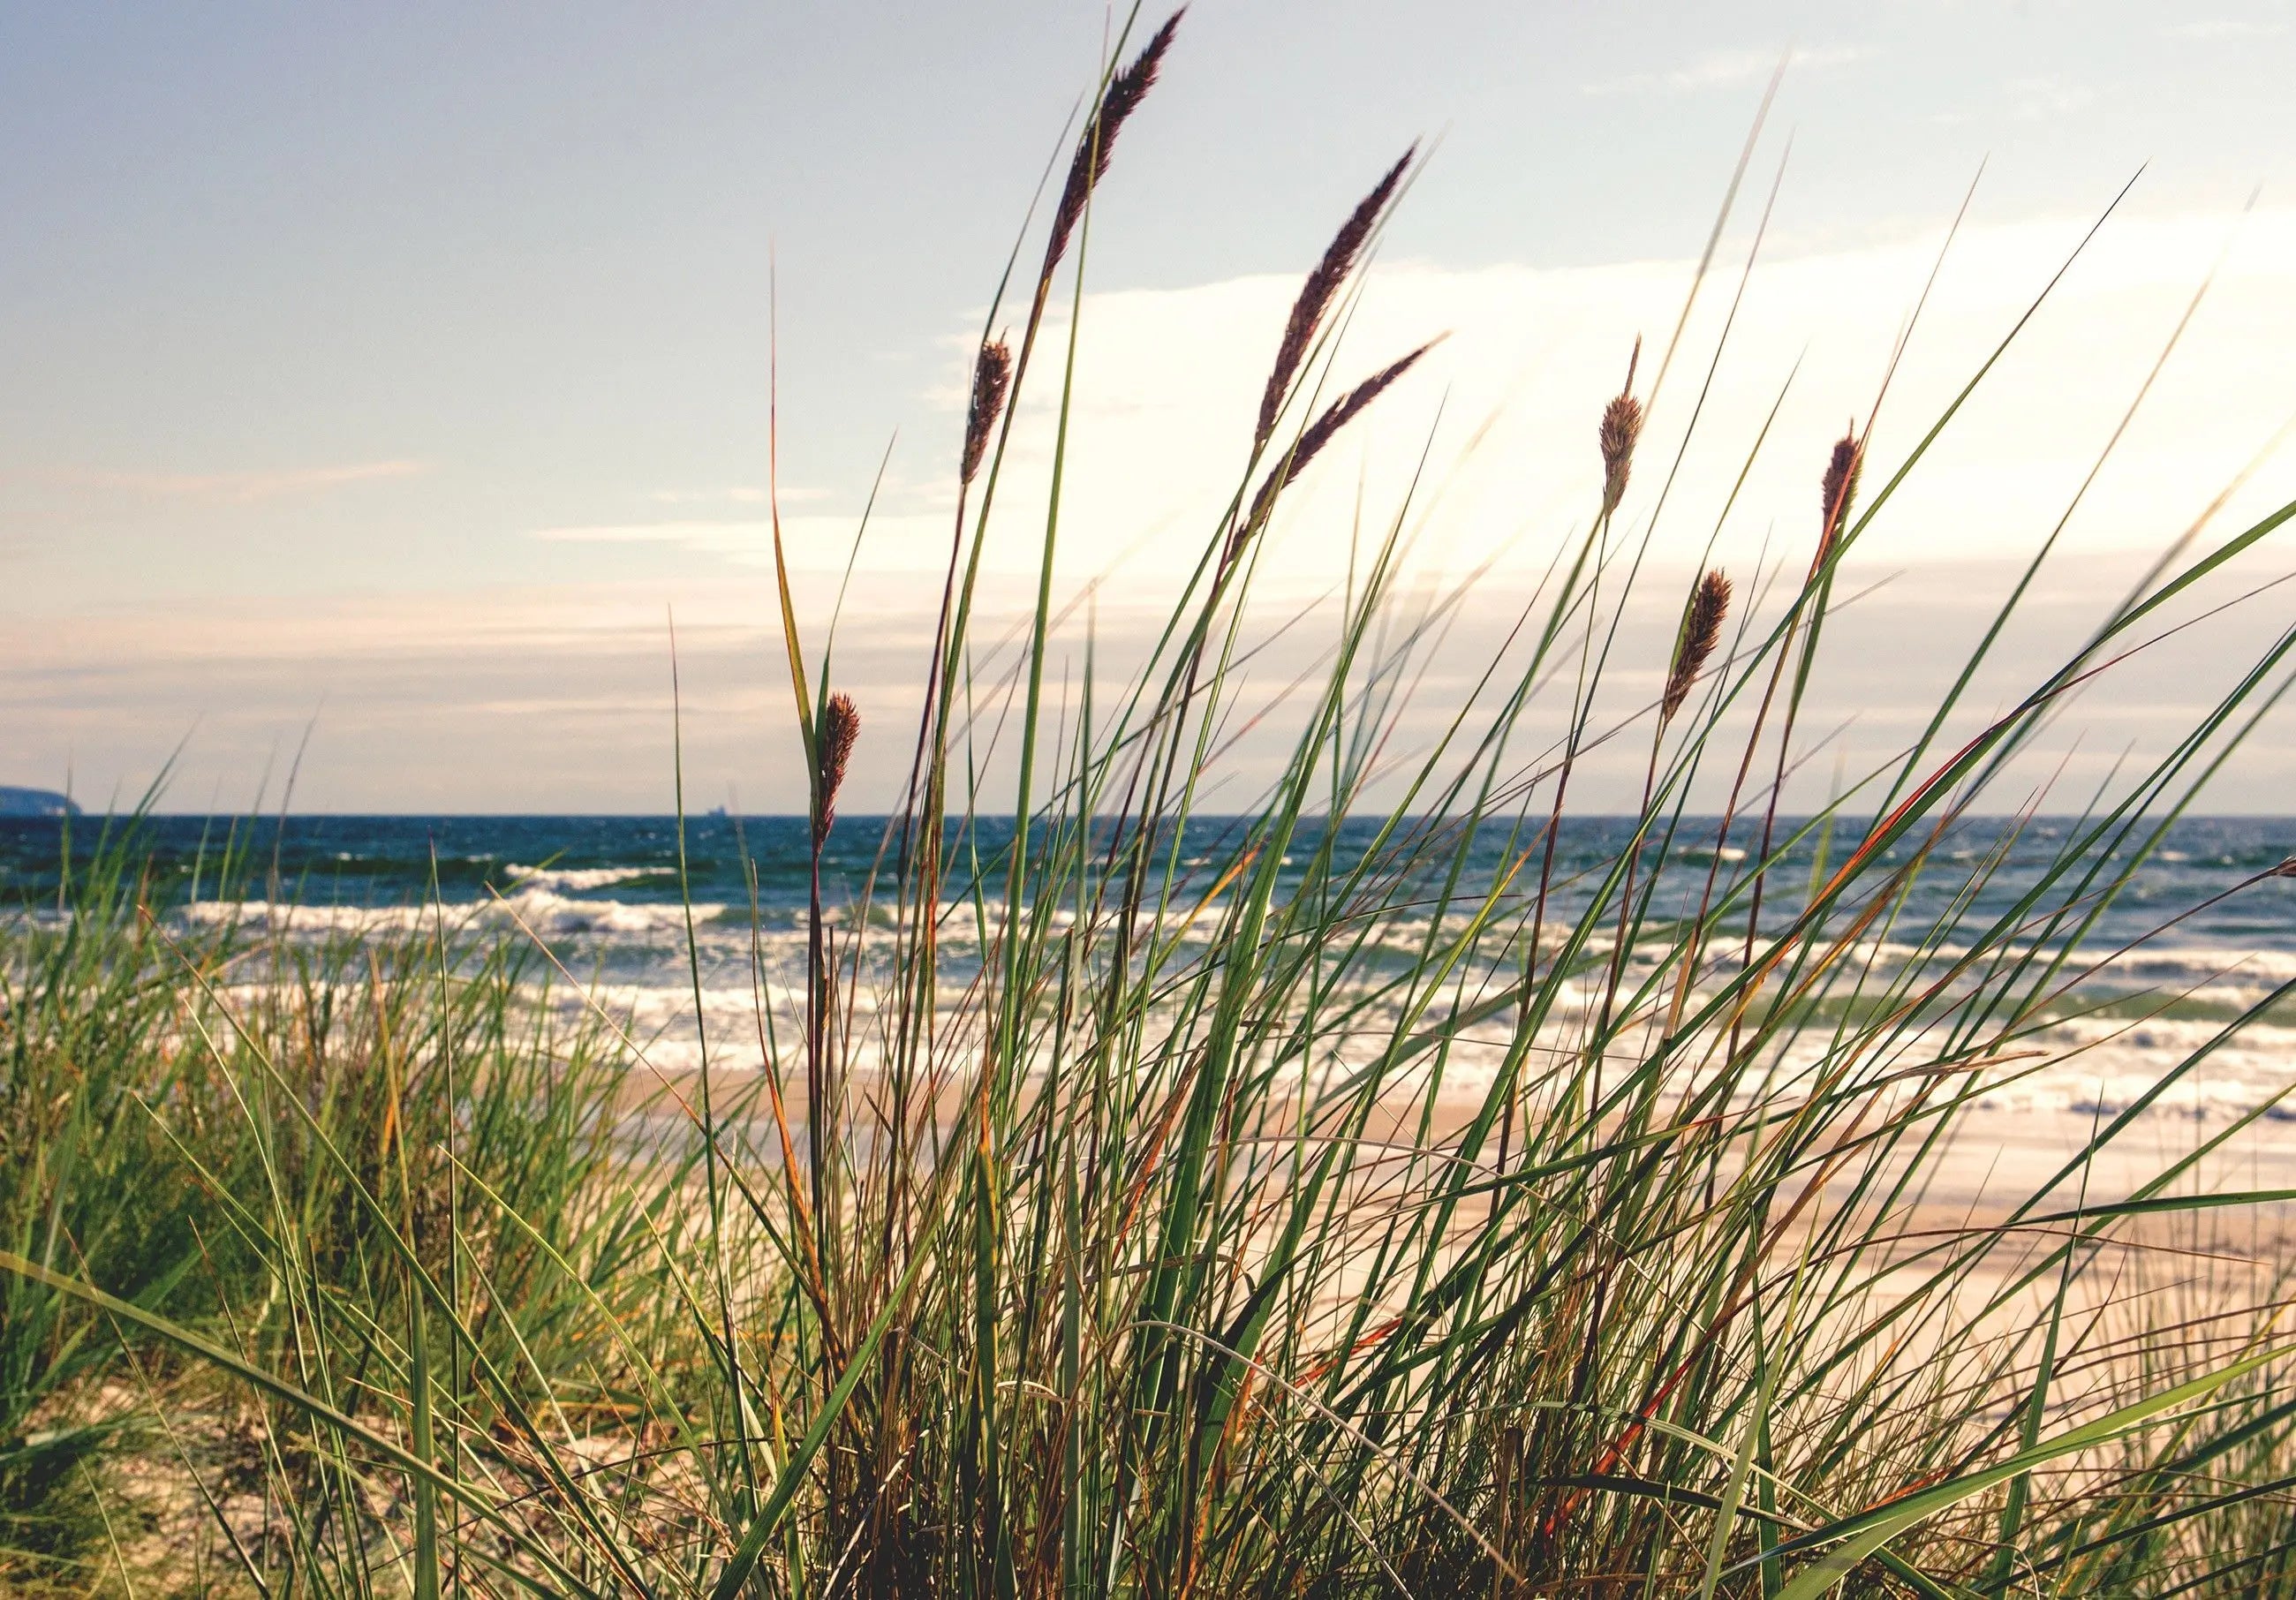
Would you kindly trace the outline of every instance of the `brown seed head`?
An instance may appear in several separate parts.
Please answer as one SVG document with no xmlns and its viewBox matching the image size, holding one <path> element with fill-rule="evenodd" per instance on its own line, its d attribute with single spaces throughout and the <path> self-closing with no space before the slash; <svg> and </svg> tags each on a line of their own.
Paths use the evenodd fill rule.
<svg viewBox="0 0 2296 1600">
<path fill-rule="evenodd" d="M 1639 359 L 1640 340 L 1638 336 L 1631 355 L 1627 380 L 1621 392 L 1607 404 L 1598 431 L 1598 441 L 1604 469 L 1604 480 L 1602 515 L 1609 516 L 1622 500 L 1629 477 L 1632 456 L 1644 420 L 1644 406 L 1631 393 L 1633 378 Z"/>
<path fill-rule="evenodd" d="M 1863 443 L 1857 436 L 1853 422 L 1850 431 L 1834 445 L 1822 483 L 1823 517 L 1821 547 L 1829 551 L 1841 528 L 1846 523 L 1855 497 L 1863 462 Z"/>
<path fill-rule="evenodd" d="M 1628 395 L 1614 398 L 1605 408 L 1598 434 L 1604 468 L 1604 480 L 1602 511 L 1604 515 L 1611 513 L 1621 501 L 1628 482 L 1632 454 L 1644 419 L 1640 402 Z"/>
<path fill-rule="evenodd" d="M 1292 449 L 1269 470 L 1252 502 L 1250 513 L 1232 536 L 1226 557 L 1232 561 L 1244 542 L 1265 523 L 1283 488 L 1297 476 L 1333 437 L 1441 341 L 1439 337 L 1400 358 L 1337 398 L 1301 436 Z"/>
<path fill-rule="evenodd" d="M 849 696 L 840 693 L 831 695 L 824 710 L 816 733 L 817 778 L 814 839 L 816 846 L 825 839 L 835 819 L 835 804 L 857 734 L 859 719 L 857 708 Z"/>
<path fill-rule="evenodd" d="M 1731 582 L 1720 570 L 1710 570 L 1703 575 L 1686 606 L 1673 661 L 1661 699 L 1660 726 L 1673 719 L 1702 669 L 1717 647 L 1732 595 Z"/>
<path fill-rule="evenodd" d="M 1054 217 L 1041 276 L 1047 280 L 1066 250 L 1095 186 L 1106 172 L 1118 133 L 1154 83 L 1163 58 L 1185 11 L 1185 6 L 1164 22 L 1130 64 L 1110 79 L 1099 106 L 1081 135 Z"/>
<path fill-rule="evenodd" d="M 1011 357 L 1008 346 L 1002 341 L 983 344 L 977 357 L 961 463 L 960 484 L 970 485 L 984 459 L 987 446 L 1005 403 L 1011 376 Z"/>
<path fill-rule="evenodd" d="M 1292 311 L 1264 393 L 1255 435 L 1255 449 L 1264 446 L 1273 432 L 1286 394 L 1329 308 L 1356 264 L 1366 242 L 1387 208 L 1416 152 L 1414 143 L 1351 212 L 1304 283 Z"/>
</svg>

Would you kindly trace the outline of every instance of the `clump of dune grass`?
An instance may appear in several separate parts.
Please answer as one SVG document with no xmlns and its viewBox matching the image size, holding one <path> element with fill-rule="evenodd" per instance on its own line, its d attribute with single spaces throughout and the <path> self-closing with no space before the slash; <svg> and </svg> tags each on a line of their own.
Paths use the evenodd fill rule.
<svg viewBox="0 0 2296 1600">
<path fill-rule="evenodd" d="M 56 900 L 18 909 L 0 939 L 0 1222 L 18 1271 L 0 1287 L 0 1476 L 12 1516 L 0 1537 L 0 1587 L 12 1593 L 105 1588 L 130 1552 L 201 1547 L 226 1593 L 234 1575 L 292 1583 L 361 1530 L 304 1522 L 293 1510 L 348 1491 L 340 1441 L 265 1391 L 217 1391 L 207 1366 L 135 1337 L 135 1317 L 163 1317 L 242 1363 L 347 1411 L 373 1415 L 378 1393 L 403 1388 L 406 1332 L 425 1278 L 453 1291 L 463 1309 L 457 1341 L 432 1352 L 430 1376 L 474 1426 L 472 1370 L 515 1373 L 497 1403 L 565 1415 L 623 1415 L 623 1367 L 612 1341 L 653 1345 L 681 1332 L 656 1304 L 661 1251 L 691 1230 L 685 1207 L 659 1203 L 681 1186 L 680 1162 L 658 1161 L 623 1115 L 644 1107 L 610 1030 L 552 1005 L 538 955 L 445 913 L 421 932 L 337 930 L 311 939 L 234 919 L 187 923 L 167 915 L 184 890 L 158 881 L 134 817 L 90 842 L 67 839 Z M 265 857 L 246 825 L 224 830 L 193 874 L 197 890 L 228 906 L 265 887 Z M 32 1272 L 103 1283 L 121 1309 L 94 1315 Z M 159 1481 L 169 1519 L 137 1493 Z"/>
<path fill-rule="evenodd" d="M 1661 660 L 1614 656 L 1635 451 L 1663 396 L 1627 383 L 1593 425 L 1601 496 L 1509 645 L 1417 754 L 1394 755 L 1398 707 L 1439 631 L 1401 606 L 1406 513 L 1367 539 L 1322 669 L 1255 716 L 1291 743 L 1249 808 L 1206 813 L 1244 682 L 1263 534 L 1301 474 L 1424 354 L 1359 364 L 1336 340 L 1410 156 L 1346 217 L 1286 324 L 1227 505 L 1144 663 L 1049 705 L 1058 500 L 1000 513 L 997 488 L 1061 266 L 1082 275 L 1117 136 L 1175 55 L 1177 18 L 1115 57 L 1071 155 L 1018 341 L 982 334 L 956 465 L 961 499 L 908 787 L 848 916 L 829 917 L 818 866 L 855 741 L 895 738 L 830 681 L 826 629 L 782 589 L 816 867 L 801 1002 L 760 1001 L 768 1069 L 747 1084 L 710 1069 L 656 1104 L 685 1130 L 652 1146 L 616 1147 L 605 1106 L 644 1042 L 540 1034 L 512 953 L 431 938 L 300 961 L 276 939 L 184 949 L 139 915 L 126 867 L 62 925 L 12 931 L 7 1044 L 29 1085 L 103 1063 L 102 1124 L 35 1125 L 12 1173 L 1 1342 L 59 1417 L 122 1385 L 146 1456 L 230 1396 L 247 1407 L 262 1515 L 234 1522 L 184 1447 L 173 1469 L 227 1550 L 209 1592 L 750 1596 L 1729 1596 L 2287 1593 L 2296 1555 L 2282 1271 L 2229 1263 L 2203 1225 L 2290 1195 L 2225 1192 L 2206 1158 L 2269 1111 L 2259 1106 L 2125 1194 L 2092 1198 L 2081 1181 L 2157 1102 L 2287 991 L 2231 1020 L 1999 1215 L 1942 1221 L 1918 1202 L 1979 1095 L 2032 1063 L 2098 963 L 2098 920 L 2285 683 L 2295 630 L 2241 665 L 2166 755 L 2126 770 L 2052 838 L 2013 823 L 1970 860 L 1947 848 L 2074 690 L 2147 641 L 2294 507 L 2163 569 L 2055 669 L 1943 752 L 1964 671 L 1924 734 L 1808 817 L 1781 809 L 1804 691 L 1823 659 L 1834 575 L 1953 413 L 1859 505 L 1865 433 L 1807 447 L 1821 513 L 1791 534 L 1807 576 L 1778 594 L 1702 573 Z M 1627 727 L 1648 729 L 1648 781 L 1616 852 L 1588 878 L 1557 877 L 1571 773 Z M 1033 615 L 1001 677 L 972 631 L 981 550 L 1020 528 L 1041 542 Z M 1975 909 L 2014 844 L 2040 859 L 2004 911 Z M 2128 1269 L 2174 1250 L 2173 1293 L 2124 1294 Z M 90 1588 L 136 1568 L 86 1539 L 75 1557 Z M 1560 702 L 1561 738 L 1534 748 L 1528 714 Z M 1658 695 L 1619 713 L 1620 677 L 1646 673 Z M 135 1192 L 130 1167 L 183 1175 L 160 1197 Z M 1947 911 L 1921 922 L 1915 891 L 1945 882 Z"/>
</svg>

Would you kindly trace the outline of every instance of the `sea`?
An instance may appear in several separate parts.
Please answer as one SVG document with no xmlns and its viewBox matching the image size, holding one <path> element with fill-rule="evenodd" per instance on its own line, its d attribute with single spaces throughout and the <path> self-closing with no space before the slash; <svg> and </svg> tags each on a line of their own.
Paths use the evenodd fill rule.
<svg viewBox="0 0 2296 1600">
<path fill-rule="evenodd" d="M 499 931 L 532 942 L 555 986 L 609 1009 L 657 1064 L 692 1065 L 707 1037 L 718 1065 L 758 1065 L 757 1006 L 799 1001 L 812 866 L 808 823 L 798 816 L 323 816 L 224 819 L 163 815 L 122 824 L 93 817 L 0 818 L 0 903 L 21 916 L 55 916 L 65 868 L 83 873 L 110 830 L 129 827 L 151 866 L 144 892 L 160 915 L 188 924 L 240 923 L 316 939 L 365 931 Z M 2185 817 L 2172 824 L 2084 938 L 2093 958 L 2132 947 L 2084 984 L 2087 1016 L 2067 1019 L 2044 1041 L 2068 1053 L 2063 1064 L 2021 1074 L 1985 1104 L 1998 1111 L 2086 1120 L 2140 1101 L 2169 1067 L 2198 1052 L 2208 1057 L 2148 1113 L 2205 1123 L 2243 1115 L 2286 1123 L 2296 1109 L 2296 999 L 2284 1018 L 2275 999 L 2296 983 L 2296 880 L 2264 875 L 2296 853 L 2296 818 Z M 2072 818 L 1964 819 L 1936 847 L 1894 924 L 1900 931 L 1938 922 L 1957 895 L 1970 895 L 1959 925 L 1978 928 L 2008 911 L 2084 825 Z M 1559 835 L 1550 922 L 1566 923 L 1633 833 L 1630 818 L 1567 819 Z M 869 875 L 896 847 L 884 817 L 841 817 L 823 853 L 823 890 L 832 920 L 852 917 Z M 1857 825 L 1840 822 L 1803 836 L 1774 874 L 1769 916 L 1784 916 L 1821 858 L 1838 862 Z M 1755 842 L 1751 824 L 1718 841 L 1715 823 L 1692 818 L 1667 841 L 1684 884 L 1702 883 L 1716 855 L 1734 865 Z M 1524 841 L 1508 827 L 1487 823 L 1461 853 L 1464 901 L 1503 873 Z M 1241 818 L 1201 817 L 1182 842 L 1182 863 L 1210 873 L 1246 825 Z M 1009 820 L 978 819 L 948 887 L 966 895 L 965 861 L 992 862 L 1012 835 Z M 1377 845 L 1382 823 L 1353 817 L 1339 824 L 1335 852 L 1342 864 Z M 1397 917 L 1398 945 L 1416 940 L 1426 923 Z M 1286 866 L 1296 878 L 1313 844 L 1300 844 Z M 1943 952 L 1898 951 L 1903 960 L 1950 958 Z M 1471 1089 L 1472 1063 L 1453 1064 Z"/>
</svg>

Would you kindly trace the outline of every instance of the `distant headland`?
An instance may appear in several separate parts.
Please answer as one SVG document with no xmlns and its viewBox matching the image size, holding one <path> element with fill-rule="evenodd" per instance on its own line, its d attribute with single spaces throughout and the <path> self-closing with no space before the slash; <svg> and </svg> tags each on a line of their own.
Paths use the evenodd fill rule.
<svg viewBox="0 0 2296 1600">
<path fill-rule="evenodd" d="M 81 808 L 66 794 L 41 789 L 0 785 L 0 818 L 26 818 L 76 816 L 81 814 Z"/>
</svg>

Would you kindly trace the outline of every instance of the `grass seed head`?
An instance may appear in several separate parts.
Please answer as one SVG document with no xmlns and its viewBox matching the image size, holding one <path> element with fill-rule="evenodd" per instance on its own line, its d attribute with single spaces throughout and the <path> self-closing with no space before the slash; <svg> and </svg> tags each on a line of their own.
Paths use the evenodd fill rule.
<svg viewBox="0 0 2296 1600">
<path fill-rule="evenodd" d="M 1640 341 L 1637 337 L 1630 362 L 1625 387 L 1605 407 L 1597 434 L 1604 469 L 1602 515 L 1609 516 L 1622 500 L 1629 477 L 1633 453 L 1644 419 L 1643 404 L 1631 394 L 1634 373 L 1639 358 Z"/>
<path fill-rule="evenodd" d="M 1835 443 L 1822 483 L 1823 512 L 1822 547 L 1830 549 L 1841 528 L 1845 524 L 1855 497 L 1863 462 L 1863 442 L 1857 437 L 1854 422 L 1846 435 Z"/>
<path fill-rule="evenodd" d="M 968 486 L 976 475 L 984 458 L 988 440 L 1002 414 L 1009 389 L 1011 372 L 1011 353 L 1002 340 L 982 345 L 977 358 L 962 456 L 960 483 Z"/>
<path fill-rule="evenodd" d="M 1327 311 L 1355 267 L 1366 242 L 1392 199 L 1417 150 L 1414 143 L 1355 208 L 1329 244 L 1322 258 L 1306 280 L 1292 310 L 1263 397 L 1255 435 L 1255 449 L 1265 446 L 1273 432 L 1284 397 L 1302 364 Z"/>
<path fill-rule="evenodd" d="M 1671 720 L 1682 706 L 1692 685 L 1718 645 L 1732 595 L 1731 582 L 1720 570 L 1705 571 L 1688 603 L 1661 701 L 1660 726 Z"/>
<path fill-rule="evenodd" d="M 1439 336 L 1403 357 L 1340 397 L 1301 435 L 1294 447 L 1271 468 L 1254 498 L 1249 516 L 1237 528 L 1228 547 L 1227 556 L 1231 561 L 1246 539 L 1265 523 L 1283 488 L 1299 475 L 1332 439 L 1442 340 Z"/>
<path fill-rule="evenodd" d="M 1162 61 L 1185 11 L 1185 6 L 1164 22 L 1130 64 L 1110 79 L 1098 109 L 1081 134 L 1053 220 L 1042 275 L 1047 279 L 1065 252 L 1092 192 L 1107 170 L 1118 133 L 1155 82 Z"/>
<path fill-rule="evenodd" d="M 835 820 L 835 804 L 857 734 L 859 721 L 857 710 L 850 697 L 840 692 L 830 697 L 823 712 L 817 734 L 817 784 L 814 835 L 816 845 L 825 839 Z"/>
</svg>

